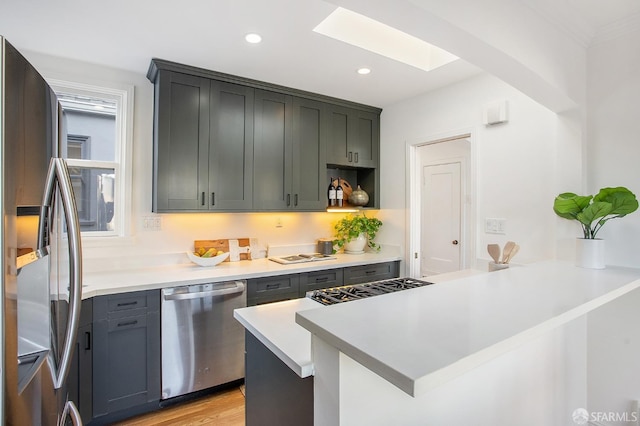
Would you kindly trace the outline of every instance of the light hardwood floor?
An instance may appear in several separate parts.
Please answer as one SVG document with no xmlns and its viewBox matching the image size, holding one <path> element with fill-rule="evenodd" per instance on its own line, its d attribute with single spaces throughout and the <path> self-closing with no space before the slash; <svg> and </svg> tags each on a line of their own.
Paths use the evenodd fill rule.
<svg viewBox="0 0 640 426">
<path fill-rule="evenodd" d="M 121 426 L 173 426 L 208 425 L 245 426 L 245 406 L 244 395 L 239 387 L 226 390 L 192 401 L 174 406 L 164 408 L 156 412 L 135 417 L 115 424 Z"/>
</svg>

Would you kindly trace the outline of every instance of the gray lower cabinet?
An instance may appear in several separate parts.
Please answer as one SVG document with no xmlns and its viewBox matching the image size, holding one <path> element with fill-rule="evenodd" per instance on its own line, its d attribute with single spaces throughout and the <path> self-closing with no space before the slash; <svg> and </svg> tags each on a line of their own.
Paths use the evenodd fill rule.
<svg viewBox="0 0 640 426">
<path fill-rule="evenodd" d="M 246 426 L 274 425 L 283 426 L 296 426 L 313 425 L 314 410 L 313 401 L 313 376 L 302 379 L 295 373 L 249 332 L 245 332 L 245 346 L 246 350 L 245 363 L 245 375 L 246 393 L 245 400 Z"/>
<path fill-rule="evenodd" d="M 69 395 L 69 399 L 75 402 L 80 413 L 83 423 L 86 424 L 90 422 L 92 418 L 93 409 L 92 404 L 93 399 L 92 384 L 93 379 L 92 320 L 93 316 L 92 305 L 93 299 L 87 299 L 82 302 L 80 320 L 73 358 L 67 381 Z"/>
<path fill-rule="evenodd" d="M 92 424 L 105 424 L 158 408 L 161 390 L 160 379 L 160 290 L 146 291 L 96 297 L 93 301 L 93 419 Z"/>
<path fill-rule="evenodd" d="M 286 300 L 294 299 L 299 297 L 299 286 L 300 278 L 299 274 L 291 274 L 260 278 L 256 278 L 247 280 L 247 306 L 253 306 L 261 304 L 270 303 Z"/>
<path fill-rule="evenodd" d="M 399 261 L 389 262 L 355 266 L 344 268 L 344 284 L 346 285 L 362 283 L 381 280 L 385 279 L 396 278 L 399 276 Z"/>
<path fill-rule="evenodd" d="M 247 305 L 251 306 L 304 297 L 308 291 L 345 285 L 395 278 L 399 277 L 399 261 L 380 263 L 322 270 L 295 274 L 259 278 L 247 279 Z"/>
</svg>

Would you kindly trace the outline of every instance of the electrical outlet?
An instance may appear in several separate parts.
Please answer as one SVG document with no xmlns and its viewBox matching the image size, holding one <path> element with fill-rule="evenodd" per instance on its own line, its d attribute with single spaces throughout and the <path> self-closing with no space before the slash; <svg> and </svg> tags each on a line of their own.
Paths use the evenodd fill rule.
<svg viewBox="0 0 640 426">
<path fill-rule="evenodd" d="M 279 216 L 276 220 L 276 228 L 281 228 L 283 227 L 283 223 L 281 218 Z"/>
<path fill-rule="evenodd" d="M 143 217 L 142 218 L 142 226 L 143 230 L 148 231 L 160 231 L 161 229 L 161 217 L 159 216 L 145 216 Z"/>
<path fill-rule="evenodd" d="M 506 219 L 502 218 L 485 218 L 485 233 L 492 234 L 506 234 Z"/>
</svg>

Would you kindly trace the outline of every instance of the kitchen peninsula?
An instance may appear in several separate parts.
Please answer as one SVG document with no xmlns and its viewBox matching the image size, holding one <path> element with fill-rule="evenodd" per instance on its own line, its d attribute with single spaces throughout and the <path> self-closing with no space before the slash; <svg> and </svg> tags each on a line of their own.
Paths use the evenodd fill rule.
<svg viewBox="0 0 640 426">
<path fill-rule="evenodd" d="M 358 424 L 511 425 L 570 424 L 572 410 L 587 405 L 587 320 L 593 312 L 624 297 L 636 297 L 640 286 L 640 270 L 612 267 L 602 270 L 581 269 L 565 262 L 549 261 L 492 273 L 480 274 L 420 288 L 329 306 L 299 306 L 294 321 L 310 332 L 308 339 L 300 339 L 302 345 L 310 345 L 308 362 L 301 371 L 312 371 L 314 376 L 314 425 Z M 236 311 L 236 315 L 250 332 L 253 327 L 266 331 L 257 339 L 264 339 L 268 326 L 260 320 L 277 315 L 277 305 L 273 305 L 260 316 L 257 307 Z M 291 303 L 286 301 L 280 307 L 289 313 L 279 319 L 280 341 L 274 343 L 286 352 L 285 322 L 292 320 Z M 304 330 L 296 330 L 300 337 Z"/>
</svg>

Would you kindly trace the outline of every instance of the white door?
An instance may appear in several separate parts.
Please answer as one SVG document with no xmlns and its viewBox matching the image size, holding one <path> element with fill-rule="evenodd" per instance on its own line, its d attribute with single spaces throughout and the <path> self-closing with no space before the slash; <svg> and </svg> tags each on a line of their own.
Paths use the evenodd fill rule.
<svg viewBox="0 0 640 426">
<path fill-rule="evenodd" d="M 460 269 L 461 250 L 461 162 L 424 166 L 422 170 L 421 209 L 421 275 L 426 276 L 441 273 L 456 271 Z"/>
</svg>

